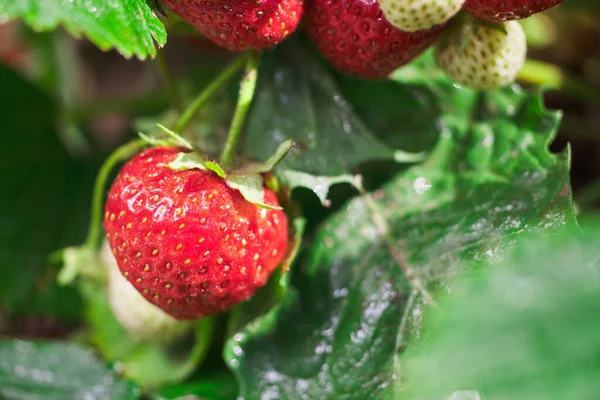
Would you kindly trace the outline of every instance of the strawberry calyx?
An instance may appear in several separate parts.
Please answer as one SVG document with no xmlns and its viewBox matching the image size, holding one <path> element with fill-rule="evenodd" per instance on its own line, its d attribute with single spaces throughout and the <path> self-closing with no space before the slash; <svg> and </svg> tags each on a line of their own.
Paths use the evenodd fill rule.
<svg viewBox="0 0 600 400">
<path fill-rule="evenodd" d="M 88 246 L 74 246 L 62 249 L 50 255 L 50 261 L 56 264 L 63 264 L 57 276 L 57 281 L 59 285 L 64 286 L 70 285 L 79 277 L 83 277 L 90 280 L 99 281 L 105 281 L 107 277 L 99 259 L 99 253 Z"/>
<path fill-rule="evenodd" d="M 195 146 L 190 142 L 181 136 L 171 130 L 160 124 L 156 124 L 157 127 L 163 131 L 166 135 L 166 137 L 162 137 L 152 136 L 147 135 L 142 132 L 138 132 L 138 136 L 150 146 L 161 147 L 179 147 L 184 148 L 188 150 L 194 150 L 200 153 L 200 149 Z"/>
<path fill-rule="evenodd" d="M 180 153 L 175 160 L 168 165 L 169 168 L 176 170 L 184 170 L 196 168 L 207 171 L 208 170 L 212 171 L 220 177 L 224 179 L 229 187 L 239 191 L 247 201 L 262 208 L 273 209 L 282 209 L 282 207 L 268 205 L 264 203 L 264 188 L 265 182 L 263 174 L 270 172 L 285 156 L 294 145 L 293 140 L 287 140 L 281 144 L 274 154 L 267 160 L 263 163 L 247 163 L 241 167 L 227 172 L 221 165 L 216 162 L 208 160 L 201 154 L 193 151 L 185 151 Z"/>
<path fill-rule="evenodd" d="M 211 171 L 224 180 L 228 186 L 240 192 L 247 201 L 262 208 L 271 209 L 282 209 L 282 207 L 269 205 L 264 202 L 264 190 L 265 182 L 264 175 L 273 170 L 294 146 L 294 142 L 290 140 L 285 140 L 265 162 L 246 162 L 237 168 L 231 169 L 226 169 L 217 162 L 210 159 L 197 147 L 176 133 L 161 125 L 156 125 L 165 133 L 167 137 L 155 137 L 139 133 L 140 137 L 151 146 L 162 147 L 175 147 L 183 149 L 173 161 L 167 165 L 171 169 L 181 171 L 192 169 L 199 169 L 205 171 Z"/>
</svg>

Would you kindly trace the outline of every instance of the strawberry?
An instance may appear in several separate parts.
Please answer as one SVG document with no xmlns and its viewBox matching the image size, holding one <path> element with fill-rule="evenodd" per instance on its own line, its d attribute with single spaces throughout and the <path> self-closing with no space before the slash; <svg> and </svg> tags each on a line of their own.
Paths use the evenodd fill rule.
<svg viewBox="0 0 600 400">
<path fill-rule="evenodd" d="M 526 58 L 526 39 L 521 25 L 515 21 L 504 22 L 503 26 L 489 25 L 471 18 L 463 24 L 448 32 L 448 37 L 436 44 L 435 54 L 437 63 L 455 82 L 481 90 L 488 90 L 497 89 L 512 83 L 523 66 Z"/>
<path fill-rule="evenodd" d="M 376 0 L 310 0 L 307 4 L 305 19 L 305 26 L 310 37 L 325 59 L 338 69 L 348 74 L 368 79 L 377 79 L 384 78 L 396 69 L 414 59 L 433 43 L 442 29 L 438 26 L 428 30 L 411 33 L 400 31 L 386 20 Z"/>
<path fill-rule="evenodd" d="M 146 300 L 126 279 L 121 273 L 107 241 L 101 252 L 101 259 L 108 272 L 108 284 L 107 293 L 110 306 L 116 318 L 133 340 L 147 342 L 166 344 L 171 344 L 184 336 L 191 328 L 191 322 L 177 320 Z"/>
<path fill-rule="evenodd" d="M 425 30 L 444 23 L 458 13 L 466 0 L 378 0 L 380 8 L 383 12 L 386 19 L 393 25 L 399 29 L 408 32 L 414 32 L 420 30 Z"/>
<path fill-rule="evenodd" d="M 565 0 L 467 0 L 464 5 L 464 9 L 476 17 L 480 19 L 491 23 L 523 19 L 535 14 L 551 8 L 563 2 Z"/>
<path fill-rule="evenodd" d="M 226 181 L 211 171 L 197 169 L 173 170 L 167 165 L 176 159 L 182 150 L 172 147 L 157 147 L 143 151 L 124 165 L 110 190 L 105 209 L 105 228 L 108 240 L 122 273 L 146 299 L 177 319 L 197 319 L 227 310 L 250 297 L 259 287 L 263 286 L 282 260 L 288 243 L 288 223 L 286 215 L 281 210 L 262 208 L 246 200 L 239 191 L 228 186 Z M 267 206 L 278 207 L 278 200 L 272 191 L 264 189 L 264 202 Z"/>
<path fill-rule="evenodd" d="M 302 15 L 304 7 L 303 0 L 238 0 L 234 1 L 224 0 L 163 0 L 163 2 L 183 19 L 216 44 L 231 51 L 259 50 L 273 46 L 281 42 L 296 29 Z"/>
</svg>

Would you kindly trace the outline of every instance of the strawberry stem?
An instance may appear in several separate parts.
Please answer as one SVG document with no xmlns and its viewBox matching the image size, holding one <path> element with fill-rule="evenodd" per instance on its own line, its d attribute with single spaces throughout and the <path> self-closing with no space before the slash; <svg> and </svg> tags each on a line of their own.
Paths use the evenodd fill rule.
<svg viewBox="0 0 600 400">
<path fill-rule="evenodd" d="M 176 123 L 174 128 L 175 132 L 180 133 L 186 128 L 193 119 L 198 110 L 217 92 L 225 86 L 242 68 L 247 62 L 249 54 L 244 54 L 238 58 L 233 62 L 206 87 L 193 101 L 180 116 Z"/>
<path fill-rule="evenodd" d="M 240 84 L 240 90 L 235 112 L 224 148 L 220 160 L 222 167 L 226 169 L 232 166 L 240 134 L 244 124 L 245 118 L 253 99 L 255 90 L 258 72 L 258 67 L 260 60 L 260 54 L 256 52 L 250 52 L 247 60 L 245 73 Z"/>
<path fill-rule="evenodd" d="M 164 50 L 158 50 L 155 60 L 161 75 L 165 89 L 169 98 L 172 107 L 180 113 L 183 109 L 182 102 L 180 92 L 174 80 L 164 56 Z"/>
<path fill-rule="evenodd" d="M 103 199 L 106 185 L 109 175 L 115 165 L 131 157 L 147 145 L 143 140 L 139 139 L 127 143 L 115 150 L 105 161 L 101 167 L 97 176 L 95 183 L 92 202 L 92 211 L 90 225 L 86 242 L 86 247 L 94 253 L 100 246 L 100 235 L 102 220 Z"/>
</svg>

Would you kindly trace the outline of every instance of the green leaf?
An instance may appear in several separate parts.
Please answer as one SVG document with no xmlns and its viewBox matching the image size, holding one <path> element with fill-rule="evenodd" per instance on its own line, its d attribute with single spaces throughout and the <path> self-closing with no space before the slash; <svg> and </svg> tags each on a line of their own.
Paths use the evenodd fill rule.
<svg viewBox="0 0 600 400">
<path fill-rule="evenodd" d="M 208 319 L 201 320 L 196 323 L 194 339 L 188 346 L 166 346 L 137 342 L 131 339 L 112 313 L 104 290 L 96 285 L 89 284 L 81 286 L 85 296 L 87 306 L 86 317 L 91 329 L 91 341 L 100 351 L 105 359 L 118 363 L 124 375 L 144 388 L 156 388 L 168 383 L 179 382 L 191 374 L 205 355 L 205 351 L 212 332 L 212 322 Z"/>
<path fill-rule="evenodd" d="M 54 128 L 53 113 L 55 109 L 54 103 L 37 88 L 26 82 L 15 73 L 0 66 L 0 80 L 4 97 L 9 100 L 0 107 L 3 135 L 3 145 L 0 151 L 0 192 L 0 247 L 0 304 L 10 312 L 21 314 L 39 314 L 75 318 L 81 314 L 81 303 L 76 291 L 68 287 L 59 287 L 56 283 L 57 269 L 50 264 L 48 254 L 83 240 L 89 220 L 89 209 L 93 183 L 99 163 L 78 161 L 69 156 L 59 141 Z"/>
<path fill-rule="evenodd" d="M 143 59 L 156 56 L 156 44 L 161 47 L 165 45 L 167 37 L 165 28 L 148 4 L 146 0 L 74 0 L 70 1 L 56 0 L 0 0 L 0 21 L 20 18 L 33 29 L 37 31 L 46 31 L 55 29 L 61 24 L 70 34 L 76 37 L 85 36 L 102 50 L 116 49 L 127 58 L 134 56 Z"/>
<path fill-rule="evenodd" d="M 394 80 L 405 83 L 415 84 L 430 85 L 442 82 L 442 83 L 447 82 L 448 78 L 442 69 L 437 66 L 434 57 L 434 49 L 432 47 L 410 63 L 400 68 L 393 72 L 392 77 Z"/>
<path fill-rule="evenodd" d="M 440 89 L 439 127 L 441 135 L 429 159 L 421 165 L 404 170 L 374 193 L 354 199 L 319 227 L 295 267 L 290 290 L 269 319 L 238 330 L 234 337 L 236 348 L 226 355 L 226 360 L 239 379 L 242 397 L 249 398 L 391 399 L 399 397 L 404 367 L 399 355 L 410 339 L 419 334 L 422 312 L 453 275 L 484 260 L 493 260 L 512 247 L 520 235 L 534 232 L 540 235 L 576 228 L 569 184 L 569 152 L 552 155 L 547 147 L 556 130 L 560 114 L 544 111 L 539 96 L 531 96 L 516 87 L 497 92 L 481 94 L 449 85 Z"/>
<path fill-rule="evenodd" d="M 348 174 L 361 163 L 375 159 L 394 159 L 394 150 L 382 144 L 355 114 L 351 106 L 343 97 L 333 78 L 307 47 L 305 41 L 296 37 L 287 40 L 273 52 L 265 54 L 261 63 L 261 71 L 252 110 L 248 117 L 248 125 L 245 140 L 245 155 L 263 161 L 273 154 L 284 141 L 291 139 L 297 144 L 282 161 L 277 168 L 278 171 L 293 170 L 313 175 L 332 177 Z"/>
<path fill-rule="evenodd" d="M 59 342 L 37 342 L 17 340 L 2 340 L 0 344 L 0 397 L 13 400 L 33 400 L 98 399 L 105 398 L 117 400 L 137 399 L 141 392 L 132 384 L 119 378 L 100 361 L 95 358 L 91 350 L 78 345 Z"/>
<path fill-rule="evenodd" d="M 194 380 L 187 382 L 161 388 L 159 392 L 152 397 L 157 400 L 182 400 L 185 398 L 203 400 L 235 400 L 237 397 L 237 384 L 233 376 L 222 374 L 218 375 L 210 374 L 203 374 L 202 379 Z"/>
<path fill-rule="evenodd" d="M 462 277 L 452 285 L 450 294 L 445 296 L 440 307 L 425 313 L 424 338 L 404 356 L 410 391 L 406 398 L 416 399 L 442 399 L 456 389 L 479 390 L 485 399 L 540 399 L 551 400 L 595 398 L 600 391 L 600 320 L 596 317 L 600 312 L 600 270 L 599 257 L 600 233 L 596 220 L 591 232 L 522 240 L 512 254 L 498 263 L 483 265 L 480 270 Z"/>
</svg>

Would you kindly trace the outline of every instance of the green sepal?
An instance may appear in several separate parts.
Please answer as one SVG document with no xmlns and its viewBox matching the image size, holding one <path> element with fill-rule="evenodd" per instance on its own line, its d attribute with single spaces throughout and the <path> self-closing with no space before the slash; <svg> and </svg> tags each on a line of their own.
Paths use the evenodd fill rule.
<svg viewBox="0 0 600 400">
<path fill-rule="evenodd" d="M 100 263 L 98 253 L 92 250 L 87 246 L 73 246 L 58 251 L 50 255 L 50 261 L 58 263 L 62 263 L 62 267 L 59 272 L 57 278 L 58 285 L 64 286 L 71 285 L 79 276 L 95 280 L 102 280 L 106 279 L 106 274 Z"/>
<path fill-rule="evenodd" d="M 271 172 L 284 158 L 292 148 L 297 147 L 296 143 L 293 140 L 289 139 L 282 142 L 278 147 L 274 153 L 265 161 L 261 163 L 252 163 L 245 165 L 242 169 L 243 171 L 248 172 L 262 173 Z"/>
<path fill-rule="evenodd" d="M 262 208 L 271 209 L 283 209 L 279 206 L 271 206 L 264 203 L 264 193 L 263 179 L 261 175 L 257 173 L 233 173 L 235 174 L 230 174 L 225 178 L 228 186 L 239 191 L 246 200 Z"/>
<path fill-rule="evenodd" d="M 249 163 L 237 170 L 232 172 L 227 172 L 216 162 L 206 160 L 203 155 L 195 151 L 179 153 L 175 160 L 168 164 L 168 167 L 174 170 L 184 170 L 196 168 L 205 171 L 209 170 L 212 171 L 225 180 L 228 186 L 240 192 L 247 201 L 262 208 L 271 209 L 282 209 L 282 207 L 268 205 L 264 203 L 264 180 L 262 173 L 270 172 L 288 153 L 296 144 L 291 140 L 286 140 L 280 144 L 276 151 L 269 159 L 262 163 Z M 176 134 L 159 125 L 166 132 L 173 138 L 177 138 Z"/>
<path fill-rule="evenodd" d="M 176 159 L 169 163 L 167 167 L 174 170 L 180 171 L 192 169 L 200 169 L 204 171 L 210 170 L 207 166 L 207 161 L 200 154 L 193 152 L 182 152 L 177 155 Z"/>
<path fill-rule="evenodd" d="M 218 163 L 211 161 L 206 161 L 205 164 L 206 168 L 216 173 L 219 177 L 224 178 L 226 178 L 226 173 L 223 169 Z"/>
<path fill-rule="evenodd" d="M 275 209 L 283 209 L 280 207 L 264 204 L 264 193 L 263 178 L 261 174 L 257 172 L 249 172 L 244 170 L 227 174 L 219 164 L 213 161 L 206 161 L 200 154 L 193 152 L 185 153 L 183 152 L 178 155 L 176 159 L 167 165 L 171 169 L 180 171 L 196 168 L 205 171 L 212 171 L 225 180 L 228 186 L 239 191 L 246 200 L 262 208 Z"/>
<path fill-rule="evenodd" d="M 147 135 L 141 132 L 138 132 L 138 136 L 147 143 L 153 146 L 170 147 L 181 147 L 190 150 L 198 150 L 193 144 L 181 136 L 171 130 L 160 124 L 155 125 L 162 130 L 166 135 L 166 137 L 156 137 Z"/>
</svg>

